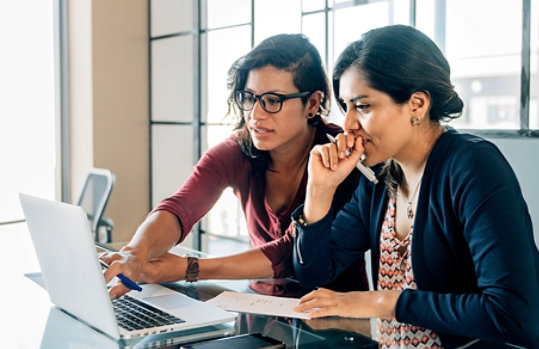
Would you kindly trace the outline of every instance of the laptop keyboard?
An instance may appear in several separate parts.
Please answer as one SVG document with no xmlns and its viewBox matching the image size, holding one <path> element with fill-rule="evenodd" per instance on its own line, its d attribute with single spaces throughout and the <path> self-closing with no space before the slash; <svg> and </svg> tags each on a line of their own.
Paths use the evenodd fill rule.
<svg viewBox="0 0 539 349">
<path fill-rule="evenodd" d="M 112 300 L 114 311 L 119 325 L 128 330 L 136 330 L 161 326 L 177 324 L 185 322 L 185 321 L 175 316 L 160 310 L 148 304 L 142 302 L 132 297 L 126 295 L 118 299 Z"/>
</svg>

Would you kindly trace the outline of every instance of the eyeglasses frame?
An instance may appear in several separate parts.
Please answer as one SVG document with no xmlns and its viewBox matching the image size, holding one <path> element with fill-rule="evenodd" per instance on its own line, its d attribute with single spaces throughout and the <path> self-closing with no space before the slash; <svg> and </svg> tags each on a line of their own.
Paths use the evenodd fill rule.
<svg viewBox="0 0 539 349">
<path fill-rule="evenodd" d="M 251 111 L 254 107 L 258 99 L 260 104 L 264 111 L 274 114 L 279 112 L 282 110 L 283 102 L 288 99 L 299 98 L 305 97 L 313 93 L 309 91 L 300 92 L 289 94 L 282 94 L 274 92 L 266 92 L 258 95 L 250 91 L 240 90 L 234 93 L 234 101 L 239 108 L 243 111 Z M 261 98 L 266 95 L 271 95 L 278 96 L 280 103 L 279 107 L 277 111 L 271 111 L 267 110 L 264 102 Z M 254 99 L 253 106 L 249 109 L 244 109 L 238 102 L 237 98 L 240 93 L 248 93 L 253 95 Z"/>
</svg>

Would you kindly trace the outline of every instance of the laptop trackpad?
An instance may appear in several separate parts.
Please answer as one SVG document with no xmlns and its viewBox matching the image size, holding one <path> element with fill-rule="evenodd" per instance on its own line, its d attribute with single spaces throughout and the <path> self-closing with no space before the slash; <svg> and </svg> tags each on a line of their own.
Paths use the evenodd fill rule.
<svg viewBox="0 0 539 349">
<path fill-rule="evenodd" d="M 168 295 L 149 297 L 143 299 L 148 303 L 169 311 L 179 310 L 185 308 L 191 307 L 197 302 L 189 298 L 180 294 L 171 294 L 173 295 Z"/>
</svg>

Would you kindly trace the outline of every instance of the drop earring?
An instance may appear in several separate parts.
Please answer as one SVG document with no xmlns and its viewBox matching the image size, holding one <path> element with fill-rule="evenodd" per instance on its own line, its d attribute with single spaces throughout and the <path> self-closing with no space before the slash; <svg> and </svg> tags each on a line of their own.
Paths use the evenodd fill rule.
<svg viewBox="0 0 539 349">
<path fill-rule="evenodd" d="M 413 116 L 411 120 L 411 123 L 413 126 L 417 126 L 421 123 L 421 119 L 417 116 Z"/>
</svg>

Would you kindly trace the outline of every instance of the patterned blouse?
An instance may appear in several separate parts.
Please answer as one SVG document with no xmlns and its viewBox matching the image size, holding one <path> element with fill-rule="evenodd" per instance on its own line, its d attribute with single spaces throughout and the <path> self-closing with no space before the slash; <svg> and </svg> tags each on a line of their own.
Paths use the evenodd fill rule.
<svg viewBox="0 0 539 349">
<path fill-rule="evenodd" d="M 414 280 L 413 270 L 410 257 L 412 246 L 411 242 L 413 233 L 413 225 L 408 235 L 400 242 L 395 233 L 395 200 L 390 198 L 380 237 L 380 255 L 377 290 L 391 290 L 418 289 Z M 393 317 L 381 318 L 377 320 L 377 339 L 380 344 L 380 348 L 442 348 L 442 344 L 438 335 L 431 330 L 399 322 Z"/>
</svg>

